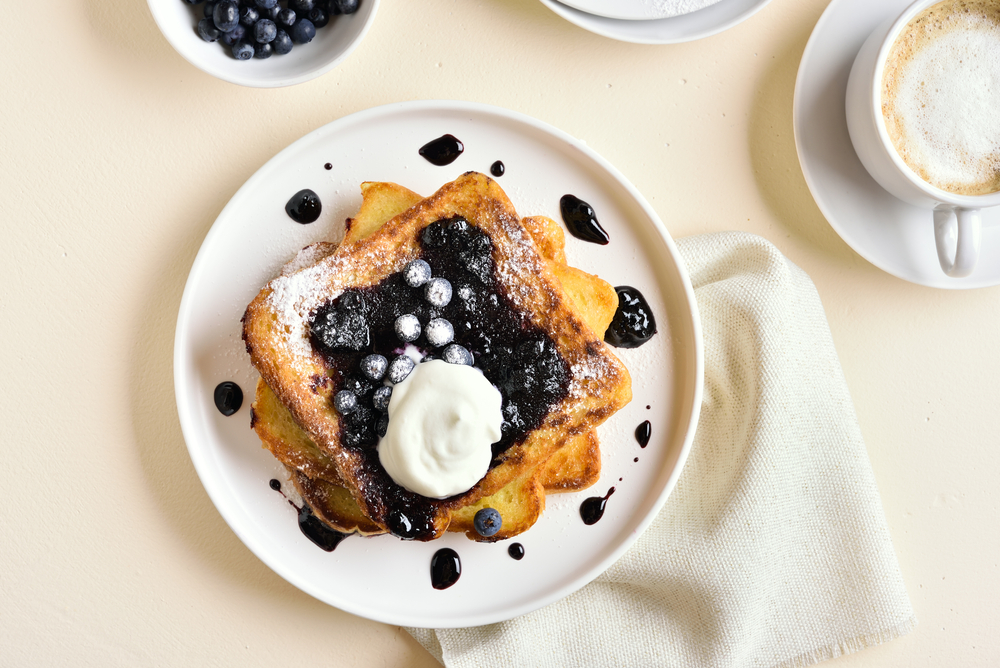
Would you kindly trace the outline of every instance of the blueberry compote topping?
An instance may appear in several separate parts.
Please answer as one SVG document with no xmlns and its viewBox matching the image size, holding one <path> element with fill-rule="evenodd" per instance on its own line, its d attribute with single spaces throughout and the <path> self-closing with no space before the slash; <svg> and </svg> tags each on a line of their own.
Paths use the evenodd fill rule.
<svg viewBox="0 0 1000 668">
<path fill-rule="evenodd" d="M 241 407 L 243 399 L 243 393 L 240 387 L 235 383 L 231 381 L 226 381 L 218 384 L 214 391 L 214 401 L 219 411 L 225 416 L 230 416 L 236 413 Z"/>
<path fill-rule="evenodd" d="M 316 221 L 319 217 L 322 209 L 322 205 L 319 196 L 313 191 L 309 189 L 303 189 L 292 196 L 285 206 L 285 210 L 289 217 L 296 222 L 302 224 L 308 224 Z"/>
<path fill-rule="evenodd" d="M 609 244 L 609 236 L 599 223 L 593 208 L 586 202 L 568 193 L 560 199 L 560 211 L 567 228 L 573 236 L 587 242 L 605 245 Z"/>
<path fill-rule="evenodd" d="M 410 343 L 424 355 L 423 359 L 447 358 L 459 361 L 453 352 L 464 352 L 502 394 L 502 438 L 493 445 L 493 465 L 499 464 L 499 456 L 543 422 L 551 406 L 566 397 L 570 377 L 568 366 L 548 336 L 525 315 L 517 312 L 497 282 L 490 237 L 460 217 L 432 223 L 422 231 L 420 258 L 430 265 L 434 278 L 445 278 L 453 288 L 452 298 L 438 307 L 424 295 L 427 283 L 415 287 L 405 281 L 405 272 L 394 273 L 375 286 L 347 291 L 314 311 L 309 322 L 311 343 L 326 363 L 332 382 L 332 396 L 345 389 L 357 397 L 357 407 L 342 417 L 341 444 L 358 452 L 364 460 L 358 483 L 372 491 L 371 498 L 385 500 L 385 521 L 394 535 L 409 539 L 425 539 L 434 534 L 433 519 L 437 501 L 409 492 L 396 484 L 381 467 L 377 454 L 378 428 L 385 385 L 366 376 L 362 360 L 374 354 L 395 361 L 405 350 L 394 328 L 398 317 L 412 313 L 421 324 L 421 333 Z M 452 324 L 452 342 L 442 349 L 426 338 L 438 336 L 430 321 L 440 318 Z"/>
<path fill-rule="evenodd" d="M 419 154 L 434 165 L 439 166 L 445 166 L 455 161 L 461 154 L 464 150 L 464 146 L 460 140 L 450 134 L 446 134 L 426 144 L 419 149 Z"/>
<path fill-rule="evenodd" d="M 655 319 L 649 306 L 642 294 L 635 288 L 628 286 L 619 286 L 615 288 L 619 298 L 619 304 L 612 321 L 605 335 L 605 342 L 620 348 L 636 348 L 648 341 L 657 332 Z"/>
<path fill-rule="evenodd" d="M 431 575 L 432 585 L 435 589 L 442 590 L 450 587 L 457 582 L 461 574 L 461 562 L 458 554 L 453 549 L 447 548 L 442 548 L 435 553 L 431 561 Z"/>
</svg>

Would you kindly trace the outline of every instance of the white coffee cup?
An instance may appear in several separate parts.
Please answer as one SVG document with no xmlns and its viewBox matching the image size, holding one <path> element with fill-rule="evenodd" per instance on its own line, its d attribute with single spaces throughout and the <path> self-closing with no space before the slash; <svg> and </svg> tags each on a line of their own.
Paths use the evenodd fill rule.
<svg viewBox="0 0 1000 668">
<path fill-rule="evenodd" d="M 882 87 L 884 68 L 891 49 L 897 38 L 917 14 L 942 0 L 917 0 L 896 18 L 883 23 L 871 34 L 857 55 L 850 74 L 846 96 L 846 114 L 849 132 L 856 152 L 868 172 L 884 189 L 901 200 L 933 211 L 934 231 L 939 262 L 944 272 L 951 277 L 967 277 L 974 269 L 979 256 L 982 234 L 981 209 L 1000 205 L 1000 192 L 978 195 L 960 195 L 936 187 L 922 178 L 908 166 L 896 151 L 888 132 L 882 110 Z"/>
</svg>

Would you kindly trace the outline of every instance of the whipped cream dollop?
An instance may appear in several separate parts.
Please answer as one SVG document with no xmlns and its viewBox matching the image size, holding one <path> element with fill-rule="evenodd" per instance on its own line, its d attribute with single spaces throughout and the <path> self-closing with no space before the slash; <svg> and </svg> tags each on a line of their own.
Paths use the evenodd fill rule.
<svg viewBox="0 0 1000 668">
<path fill-rule="evenodd" d="M 431 360 L 417 365 L 404 381 L 394 386 L 388 408 L 389 421 L 387 432 L 378 445 L 379 459 L 385 470 L 398 485 L 423 496 L 441 499 L 467 491 L 487 474 L 492 457 L 491 444 L 501 439 L 501 394 L 481 372 L 470 366 L 450 364 L 441 360 Z"/>
</svg>

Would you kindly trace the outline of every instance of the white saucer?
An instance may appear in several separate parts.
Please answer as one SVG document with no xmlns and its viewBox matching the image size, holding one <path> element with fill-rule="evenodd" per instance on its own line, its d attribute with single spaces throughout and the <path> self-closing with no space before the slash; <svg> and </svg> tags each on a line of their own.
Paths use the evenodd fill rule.
<svg viewBox="0 0 1000 668">
<path fill-rule="evenodd" d="M 688 7 L 677 7 L 675 3 L 670 3 L 659 0 L 564 0 L 563 4 L 593 15 L 614 19 L 631 20 L 648 20 L 672 17 L 702 9 L 718 2 L 720 0 L 687 0 Z"/>
<path fill-rule="evenodd" d="M 639 21 L 609 18 L 588 13 L 554 0 L 540 0 L 551 10 L 568 21 L 593 33 L 621 41 L 643 44 L 666 44 L 688 42 L 713 35 L 741 23 L 765 6 L 771 0 L 724 0 L 698 11 L 674 17 Z"/>
<path fill-rule="evenodd" d="M 950 278 L 941 271 L 936 252 L 931 212 L 902 202 L 881 188 L 870 176 L 856 155 L 846 126 L 845 93 L 850 69 L 863 42 L 880 23 L 902 12 L 913 0 L 833 0 L 816 25 L 801 60 L 794 95 L 793 123 L 797 152 L 805 179 L 816 202 L 834 230 L 860 255 L 879 268 L 899 278 L 926 286 L 949 289 L 967 289 L 1000 284 L 1000 207 L 983 210 L 984 227 L 981 253 L 977 267 L 968 278 Z"/>
</svg>

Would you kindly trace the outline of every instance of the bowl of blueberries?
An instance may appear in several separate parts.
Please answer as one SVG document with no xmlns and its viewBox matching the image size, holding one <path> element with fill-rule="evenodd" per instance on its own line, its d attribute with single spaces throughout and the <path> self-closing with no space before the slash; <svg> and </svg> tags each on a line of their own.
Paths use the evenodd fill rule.
<svg viewBox="0 0 1000 668">
<path fill-rule="evenodd" d="M 282 87 L 307 81 L 327 72 L 345 59 L 363 39 L 375 17 L 380 0 L 147 0 L 156 23 L 174 49 L 189 62 L 205 72 L 228 82 L 251 87 Z"/>
</svg>

